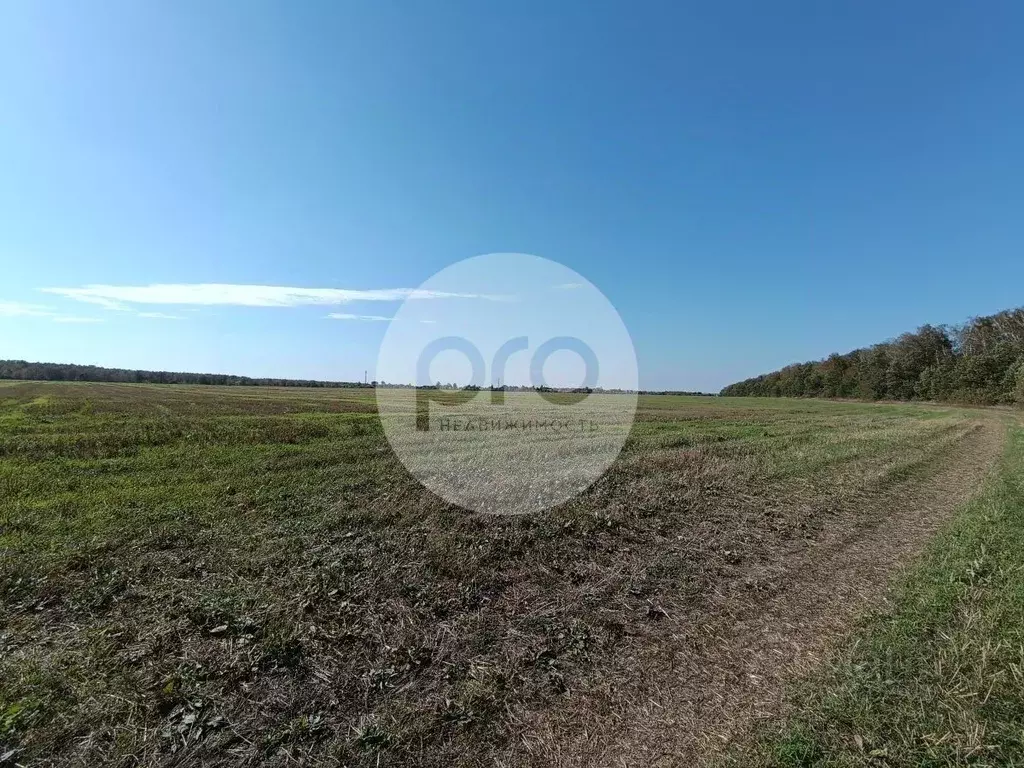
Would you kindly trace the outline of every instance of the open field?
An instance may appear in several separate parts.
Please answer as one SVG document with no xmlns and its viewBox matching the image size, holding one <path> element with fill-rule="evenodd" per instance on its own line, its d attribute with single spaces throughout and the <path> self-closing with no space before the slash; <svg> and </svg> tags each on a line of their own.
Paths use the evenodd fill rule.
<svg viewBox="0 0 1024 768">
<path fill-rule="evenodd" d="M 1015 427 L 996 476 L 929 545 L 918 566 L 899 580 L 888 601 L 867 616 L 850 639 L 794 688 L 787 717 L 781 729 L 774 723 L 762 729 L 761 739 L 738 747 L 731 757 L 736 766 L 765 764 L 791 768 L 806 766 L 1014 766 L 1024 764 L 1024 628 L 1020 619 L 1024 614 L 1024 429 Z"/>
<path fill-rule="evenodd" d="M 417 485 L 389 450 L 367 390 L 0 382 L 0 753 L 21 764 L 158 764 L 537 765 L 689 765 L 745 740 L 783 699 L 786 684 L 829 654 L 859 614 L 882 597 L 888 580 L 960 506 L 979 492 L 1003 450 L 1010 412 L 933 406 L 642 396 L 635 426 L 618 462 L 589 492 L 551 512 L 514 518 L 473 515 L 447 505 Z"/>
</svg>

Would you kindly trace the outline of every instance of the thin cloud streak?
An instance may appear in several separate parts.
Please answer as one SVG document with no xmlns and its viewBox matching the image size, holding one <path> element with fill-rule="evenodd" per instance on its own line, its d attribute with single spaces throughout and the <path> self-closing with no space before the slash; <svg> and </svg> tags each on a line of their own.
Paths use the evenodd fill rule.
<svg viewBox="0 0 1024 768">
<path fill-rule="evenodd" d="M 507 300 L 508 297 L 483 294 L 447 292 L 408 288 L 363 290 L 211 283 L 207 284 L 154 284 L 143 286 L 88 285 L 76 288 L 48 287 L 41 291 L 78 301 L 95 304 L 111 310 L 128 310 L 130 304 L 187 305 L 226 305 L 256 307 L 289 307 L 319 305 L 335 305 L 361 301 L 389 301 L 451 299 Z"/>
<path fill-rule="evenodd" d="M 331 313 L 327 315 L 327 319 L 340 320 L 369 321 L 389 321 L 393 318 L 383 316 L 371 315 L 362 315 L 343 313 Z"/>
<path fill-rule="evenodd" d="M 0 301 L 0 316 L 6 317 L 23 316 L 47 317 L 55 314 L 50 308 L 40 305 L 17 302 L 5 301 Z"/>
<path fill-rule="evenodd" d="M 0 301 L 0 317 L 24 317 L 47 318 L 53 322 L 64 323 L 94 323 L 103 322 L 100 318 L 68 316 L 62 315 L 47 306 L 18 302 Z"/>
</svg>

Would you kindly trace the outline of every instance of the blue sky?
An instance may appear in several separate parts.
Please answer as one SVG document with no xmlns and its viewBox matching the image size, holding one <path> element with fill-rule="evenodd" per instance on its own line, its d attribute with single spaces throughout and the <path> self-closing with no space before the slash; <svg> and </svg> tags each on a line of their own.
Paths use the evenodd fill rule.
<svg viewBox="0 0 1024 768">
<path fill-rule="evenodd" d="M 528 252 L 564 263 L 600 288 L 623 316 L 636 348 L 642 387 L 708 389 L 785 364 L 878 341 L 926 322 L 954 322 L 1024 303 L 1024 50 L 1019 43 L 1024 7 L 1016 3 L 780 3 L 180 2 L 33 3 L 0 1 L 0 357 L 277 376 L 354 379 L 373 366 L 386 321 L 328 318 L 328 314 L 391 317 L 402 295 L 455 261 L 490 252 Z M 250 286 L 302 289 L 268 294 Z M 200 284 L 235 286 L 212 294 Z"/>
</svg>

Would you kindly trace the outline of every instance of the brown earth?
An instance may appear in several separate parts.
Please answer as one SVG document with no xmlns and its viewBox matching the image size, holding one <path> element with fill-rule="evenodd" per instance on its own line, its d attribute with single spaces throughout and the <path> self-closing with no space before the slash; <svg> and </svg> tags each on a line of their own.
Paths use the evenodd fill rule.
<svg viewBox="0 0 1024 768">
<path fill-rule="evenodd" d="M 714 754 L 780 705 L 784 683 L 819 658 L 865 606 L 879 602 L 887 582 L 981 481 L 1002 445 L 1001 413 L 800 403 L 726 403 L 650 397 L 639 416 L 634 444 L 592 489 L 548 514 L 512 518 L 466 514 L 425 491 L 394 458 L 372 418 L 336 418 L 336 411 L 361 405 L 349 395 L 101 386 L 45 388 L 0 400 L 11 411 L 0 445 L 10 470 L 0 476 L 10 549 L 0 553 L 0 701 L 22 707 L 4 733 L 20 762 L 36 765 L 137 765 L 560 766 L 693 765 Z"/>
<path fill-rule="evenodd" d="M 560 706 L 536 714 L 520 723 L 523 738 L 509 749 L 499 764 L 571 767 L 594 766 L 690 766 L 710 763 L 733 739 L 742 739 L 757 721 L 778 716 L 784 706 L 783 695 L 786 682 L 812 668 L 838 639 L 843 638 L 858 615 L 885 599 L 885 588 L 957 507 L 976 494 L 1001 451 L 1005 429 L 994 417 L 973 422 L 948 453 L 922 473 L 883 491 L 855 495 L 832 506 L 823 498 L 811 503 L 826 511 L 831 521 L 813 536 L 736 577 L 713 596 L 710 611 L 680 613 L 667 609 L 659 634 L 635 645 L 635 655 L 619 653 L 613 672 Z"/>
</svg>

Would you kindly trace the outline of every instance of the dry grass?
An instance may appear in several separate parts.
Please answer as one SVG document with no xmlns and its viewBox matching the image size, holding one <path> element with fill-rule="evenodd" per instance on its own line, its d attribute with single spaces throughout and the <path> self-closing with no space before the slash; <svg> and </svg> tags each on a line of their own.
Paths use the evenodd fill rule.
<svg viewBox="0 0 1024 768">
<path fill-rule="evenodd" d="M 808 766 L 1011 766 L 1024 764 L 1024 630 L 1019 619 L 1024 612 L 1024 569 L 1020 566 L 1024 541 L 1024 430 L 1015 428 L 1005 457 L 984 493 L 970 502 L 930 545 L 921 561 L 898 585 L 882 608 L 869 614 L 853 636 L 794 688 L 786 720 L 769 722 L 760 730 L 760 742 L 738 746 L 729 757 L 735 765 Z"/>
<path fill-rule="evenodd" d="M 765 698 L 742 687 L 747 653 L 770 670 L 787 669 L 800 654 L 771 664 L 775 650 L 751 643 L 767 605 L 787 622 L 786 597 L 829 578 L 806 568 L 821 550 L 841 554 L 884 524 L 886 500 L 917 501 L 928 484 L 950 491 L 926 509 L 922 531 L 872 563 L 883 577 L 980 474 L 997 448 L 989 414 L 935 407 L 643 397 L 636 426 L 618 463 L 588 493 L 549 513 L 510 519 L 466 514 L 421 489 L 391 455 L 366 394 L 356 391 L 68 384 L 0 384 L 0 600 L 0 737 L 11 759 L 26 764 L 116 764 L 583 765 L 633 764 L 643 755 L 683 761 L 706 749 L 708 737 L 731 734 Z M 979 460 L 959 461 L 969 448 Z"/>
</svg>

